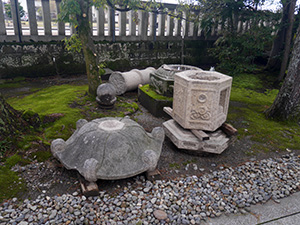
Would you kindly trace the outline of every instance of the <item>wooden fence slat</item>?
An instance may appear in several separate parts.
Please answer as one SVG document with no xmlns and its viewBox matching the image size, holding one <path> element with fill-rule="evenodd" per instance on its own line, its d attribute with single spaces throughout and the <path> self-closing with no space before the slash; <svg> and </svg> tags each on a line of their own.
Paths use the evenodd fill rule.
<svg viewBox="0 0 300 225">
<path fill-rule="evenodd" d="M 143 11 L 139 10 L 138 13 L 139 17 L 138 32 L 138 33 L 142 40 L 146 40 L 147 39 L 148 23 L 148 12 Z"/>
<path fill-rule="evenodd" d="M 135 15 L 135 11 L 131 10 L 130 12 L 129 10 L 129 36 L 136 36 L 136 26 Z"/>
<path fill-rule="evenodd" d="M 167 29 L 166 36 L 173 36 L 174 24 L 174 19 L 170 17 L 172 16 L 168 15 L 167 16 Z"/>
<path fill-rule="evenodd" d="M 2 0 L 0 0 L 0 35 L 6 35 L 5 21 L 4 18 L 3 4 Z"/>
<path fill-rule="evenodd" d="M 165 14 L 162 13 L 158 15 L 158 36 L 165 36 Z"/>
<path fill-rule="evenodd" d="M 126 36 L 126 12 L 119 12 L 118 22 L 119 28 L 119 36 Z"/>
<path fill-rule="evenodd" d="M 156 25 L 157 17 L 157 13 L 152 12 L 151 14 L 150 12 L 149 24 L 150 22 L 149 27 L 149 36 L 154 38 L 152 39 L 155 40 L 156 32 Z"/>
<path fill-rule="evenodd" d="M 52 35 L 51 28 L 51 22 L 50 7 L 49 0 L 42 0 L 42 4 L 43 20 L 44 26 L 45 36 L 50 36 Z"/>
<path fill-rule="evenodd" d="M 115 36 L 115 13 L 114 9 L 113 9 L 110 7 L 108 7 L 108 36 L 113 37 Z"/>
<path fill-rule="evenodd" d="M 96 11 L 98 12 L 97 15 L 98 13 L 97 18 L 97 33 L 98 37 L 102 37 L 104 36 L 104 32 L 105 16 L 104 9 L 102 8 L 100 8 Z"/>
<path fill-rule="evenodd" d="M 26 0 L 27 4 L 28 14 L 29 27 L 30 31 L 30 35 L 34 36 L 38 35 L 37 21 L 36 16 L 35 1 L 30 0 Z"/>
<path fill-rule="evenodd" d="M 19 8 L 17 3 L 16 5 L 16 0 L 11 0 L 11 12 L 13 21 L 14 33 L 15 35 L 21 37 L 18 35 L 22 35 L 22 30 L 21 25 L 20 14 L 16 12 L 19 12 Z M 20 39 L 19 41 L 21 41 Z"/>
<path fill-rule="evenodd" d="M 65 24 L 64 22 L 60 22 L 59 20 L 58 25 L 58 35 L 61 36 L 65 36 Z M 56 0 L 57 15 L 58 14 L 60 13 L 60 5 L 59 7 L 61 0 Z"/>
</svg>

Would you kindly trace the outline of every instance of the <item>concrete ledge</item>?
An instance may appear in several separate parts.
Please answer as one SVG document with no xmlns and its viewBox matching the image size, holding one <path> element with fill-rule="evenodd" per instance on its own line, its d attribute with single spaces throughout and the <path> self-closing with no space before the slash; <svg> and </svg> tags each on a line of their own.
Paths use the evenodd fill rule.
<svg viewBox="0 0 300 225">
<path fill-rule="evenodd" d="M 150 88 L 149 85 L 144 85 L 144 86 L 140 88 L 139 86 L 138 91 L 138 99 L 142 106 L 143 106 L 153 115 L 157 117 L 161 117 L 170 118 L 168 114 L 163 111 L 164 106 L 165 107 L 171 107 L 172 105 L 172 98 L 159 95 Z"/>
</svg>

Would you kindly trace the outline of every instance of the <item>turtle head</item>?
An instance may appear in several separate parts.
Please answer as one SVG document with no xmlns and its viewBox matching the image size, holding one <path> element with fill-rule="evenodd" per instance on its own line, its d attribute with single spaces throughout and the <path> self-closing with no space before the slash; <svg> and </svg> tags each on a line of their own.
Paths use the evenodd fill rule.
<svg viewBox="0 0 300 225">
<path fill-rule="evenodd" d="M 57 158 L 58 158 L 58 154 L 62 152 L 66 149 L 66 143 L 63 139 L 59 138 L 54 140 L 53 140 L 51 144 L 51 151 L 54 157 Z"/>
<path fill-rule="evenodd" d="M 162 143 L 164 139 L 165 135 L 165 133 L 162 127 L 156 127 L 152 130 L 151 135 L 152 135 L 154 139 L 160 143 Z"/>
</svg>

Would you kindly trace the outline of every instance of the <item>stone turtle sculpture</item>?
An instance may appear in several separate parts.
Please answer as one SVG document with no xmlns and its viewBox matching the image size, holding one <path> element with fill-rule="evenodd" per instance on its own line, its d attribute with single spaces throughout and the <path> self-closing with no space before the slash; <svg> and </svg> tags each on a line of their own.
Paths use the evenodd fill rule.
<svg viewBox="0 0 300 225">
<path fill-rule="evenodd" d="M 72 136 L 66 141 L 59 139 L 54 140 L 51 144 L 51 153 L 68 169 L 76 169 L 88 181 L 93 182 L 99 179 L 113 180 L 127 178 L 146 171 L 152 171 L 156 169 L 157 163 L 161 153 L 162 145 L 164 138 L 164 132 L 163 128 L 159 127 L 154 128 L 151 134 L 146 132 L 139 124 L 127 117 L 123 118 L 112 118 L 108 117 L 106 118 L 96 119 L 90 122 L 83 119 L 78 120 L 76 124 L 76 130 Z"/>
</svg>

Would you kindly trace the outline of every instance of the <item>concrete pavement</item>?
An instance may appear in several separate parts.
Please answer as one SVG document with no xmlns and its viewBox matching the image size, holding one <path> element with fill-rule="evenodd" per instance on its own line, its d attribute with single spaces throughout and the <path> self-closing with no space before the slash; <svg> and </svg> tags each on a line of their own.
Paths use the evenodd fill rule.
<svg viewBox="0 0 300 225">
<path fill-rule="evenodd" d="M 212 218 L 207 220 L 204 225 L 260 225 L 264 224 L 267 225 L 300 225 L 300 191 L 286 198 L 280 199 L 279 204 L 272 200 L 269 200 L 267 203 L 263 204 L 254 205 L 247 209 L 248 212 L 244 214 L 235 214 L 223 215 L 217 218 Z"/>
</svg>

